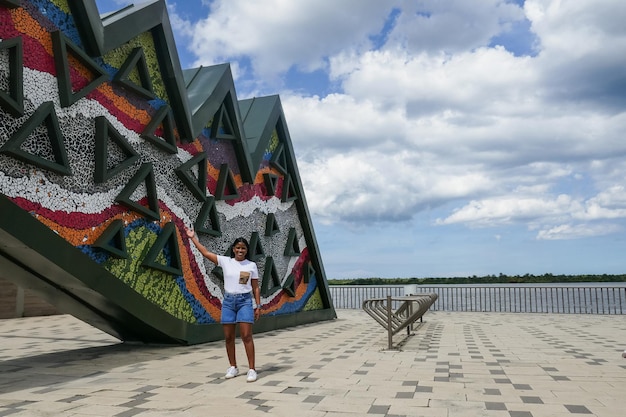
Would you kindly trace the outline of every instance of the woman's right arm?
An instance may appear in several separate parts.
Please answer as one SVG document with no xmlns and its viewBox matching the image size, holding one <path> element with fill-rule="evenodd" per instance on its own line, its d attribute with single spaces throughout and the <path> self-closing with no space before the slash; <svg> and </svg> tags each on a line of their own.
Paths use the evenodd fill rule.
<svg viewBox="0 0 626 417">
<path fill-rule="evenodd" d="M 218 263 L 217 255 L 214 253 L 207 250 L 199 241 L 196 233 L 192 230 L 185 228 L 186 234 L 191 240 L 201 253 L 201 254 L 212 262 L 217 265 Z"/>
</svg>

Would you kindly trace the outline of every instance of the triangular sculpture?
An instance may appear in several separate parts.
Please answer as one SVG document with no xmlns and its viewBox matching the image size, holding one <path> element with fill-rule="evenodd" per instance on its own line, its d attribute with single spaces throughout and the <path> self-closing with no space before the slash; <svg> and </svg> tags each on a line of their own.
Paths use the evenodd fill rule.
<svg viewBox="0 0 626 417">
<path fill-rule="evenodd" d="M 216 122 L 213 123 L 213 129 L 211 133 L 211 137 L 218 139 L 237 139 L 233 125 L 233 124 L 224 104 L 222 104 L 218 113 Z"/>
<path fill-rule="evenodd" d="M 135 174 L 116 198 L 115 201 L 120 203 L 154 221 L 160 220 L 160 212 L 158 202 L 155 179 L 153 168 L 151 163 L 144 163 Z M 146 187 L 148 207 L 143 206 L 136 201 L 131 200 L 131 196 L 137 188 L 143 181 Z"/>
<path fill-rule="evenodd" d="M 295 297 L 296 293 L 295 292 L 295 276 L 292 271 L 292 273 L 290 273 L 282 287 L 285 292 L 286 293 L 291 297 Z"/>
<path fill-rule="evenodd" d="M 261 242 L 259 238 L 259 233 L 255 231 L 256 232 L 252 232 L 249 244 L 249 250 L 248 255 L 250 260 L 256 262 L 263 258 L 265 255 Z"/>
<path fill-rule="evenodd" d="M 250 240 L 250 256 L 257 260 L 263 292 L 261 318 L 254 324 L 256 334 L 337 317 L 283 109 L 279 95 L 238 99 L 230 63 L 183 70 L 165 0 L 153 0 L 101 15 L 94 0 L 0 0 L 0 165 L 0 253 L 5 248 L 11 253 L 0 262 L 0 275 L 48 302 L 57 312 L 72 315 L 123 342 L 188 345 L 223 340 L 220 310 L 224 287 L 222 271 L 202 256 L 184 233 L 184 227 L 194 227 L 203 246 L 216 253 L 226 252 L 233 239 L 242 235 Z M 12 300 L 6 308 L 18 312 Z"/>
<path fill-rule="evenodd" d="M 264 185 L 266 189 L 268 195 L 272 196 L 275 195 L 276 190 L 279 178 L 277 175 L 268 173 L 263 173 L 263 177 Z"/>
<path fill-rule="evenodd" d="M 316 272 L 313 266 L 310 262 L 308 262 L 304 270 L 304 277 L 303 279 L 304 283 L 308 284 L 310 282 L 311 278 L 315 276 Z"/>
<path fill-rule="evenodd" d="M 265 236 L 269 237 L 272 236 L 280 231 L 278 223 L 276 220 L 275 215 L 274 213 L 269 213 L 266 219 Z"/>
<path fill-rule="evenodd" d="M 287 160 L 283 144 L 281 143 L 272 154 L 270 161 L 270 165 L 279 171 L 281 174 L 286 175 L 288 174 L 287 165 Z"/>
<path fill-rule="evenodd" d="M 214 195 L 217 200 L 227 200 L 239 198 L 239 193 L 231 171 L 227 163 L 221 165 L 216 189 Z"/>
<path fill-rule="evenodd" d="M 0 90 L 0 105 L 8 111 L 12 116 L 17 117 L 22 116 L 24 111 L 23 100 L 23 49 L 21 37 L 17 37 L 0 41 L 0 54 L 4 50 L 8 51 L 9 69 L 8 91 L 4 91 Z"/>
<path fill-rule="evenodd" d="M 202 233 L 218 237 L 222 236 L 219 217 L 215 203 L 215 198 L 212 196 L 208 196 L 199 213 L 194 224 L 194 230 L 198 233 Z M 207 226 L 207 219 L 211 223 Z"/>
<path fill-rule="evenodd" d="M 139 155 L 130 144 L 108 121 L 105 116 L 97 116 L 95 122 L 96 129 L 95 136 L 95 160 L 94 183 L 102 183 L 106 181 L 131 166 L 139 159 Z M 127 157 L 114 167 L 109 168 L 109 138 L 122 152 Z"/>
<path fill-rule="evenodd" d="M 183 274 L 178 242 L 176 231 L 176 228 L 173 222 L 169 222 L 161 230 L 157 239 L 148 252 L 141 265 L 146 267 L 159 270 L 177 276 Z M 164 256 L 169 259 L 170 265 L 166 265 L 157 261 L 157 257 L 164 251 Z M 167 251 L 168 256 L 166 256 L 165 251 Z"/>
<path fill-rule="evenodd" d="M 153 144 L 162 150 L 170 154 L 176 154 L 177 152 L 176 139 L 174 133 L 174 125 L 169 105 L 163 105 L 155 114 L 151 120 L 146 126 L 140 136 Z M 163 135 L 163 139 L 156 136 L 155 131 L 162 125 Z"/>
<path fill-rule="evenodd" d="M 262 296 L 267 296 L 271 295 L 277 291 L 281 289 L 281 284 L 275 264 L 272 257 L 268 256 L 266 258 L 263 277 L 260 291 Z"/>
<path fill-rule="evenodd" d="M 68 160 L 67 153 L 64 144 L 64 139 L 60 130 L 57 116 L 52 102 L 44 102 L 32 115 L 13 135 L 0 149 L 0 152 L 11 156 L 24 162 L 56 173 L 60 175 L 72 175 Z M 29 137 L 42 123 L 45 123 L 55 161 L 52 161 L 42 157 L 25 151 L 20 148 Z"/>
<path fill-rule="evenodd" d="M 207 199 L 206 191 L 207 187 L 207 157 L 206 153 L 200 153 L 195 156 L 175 169 L 177 175 L 183 183 L 191 192 L 198 201 L 203 202 Z M 197 166 L 198 174 L 197 178 L 192 174 L 191 169 Z"/>
<path fill-rule="evenodd" d="M 129 255 L 126 247 L 124 229 L 124 222 L 119 219 L 114 220 L 93 244 L 92 246 L 97 247 L 109 253 L 109 254 L 118 258 L 128 259 Z"/>
<path fill-rule="evenodd" d="M 300 256 L 300 251 L 297 239 L 296 229 L 292 227 L 289 231 L 287 240 L 284 251 L 284 256 Z"/>
<path fill-rule="evenodd" d="M 146 99 L 154 99 L 155 95 L 153 91 L 152 83 L 145 57 L 144 55 L 143 48 L 139 47 L 133 49 L 124 63 L 120 68 L 114 77 L 114 81 L 129 90 Z M 129 78 L 135 69 L 140 83 L 138 84 Z"/>
<path fill-rule="evenodd" d="M 84 51 L 74 44 L 60 31 L 55 31 L 51 33 L 55 65 L 57 73 L 57 79 L 61 106 L 66 107 L 70 106 L 80 99 L 84 97 L 109 78 L 107 72 L 91 59 Z M 83 87 L 75 93 L 70 76 L 70 65 L 69 61 L 68 50 L 71 52 L 71 56 L 82 65 L 84 69 L 95 76 Z"/>
<path fill-rule="evenodd" d="M 287 202 L 292 201 L 297 199 L 297 196 L 294 184 L 290 174 L 289 174 L 284 177 L 283 182 L 281 200 L 283 202 Z"/>
</svg>

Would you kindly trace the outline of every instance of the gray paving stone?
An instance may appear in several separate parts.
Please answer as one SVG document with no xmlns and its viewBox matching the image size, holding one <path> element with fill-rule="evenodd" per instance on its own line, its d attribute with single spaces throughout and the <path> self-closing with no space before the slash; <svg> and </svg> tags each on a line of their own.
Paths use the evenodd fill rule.
<svg viewBox="0 0 626 417">
<path fill-rule="evenodd" d="M 337 320 L 255 335 L 259 381 L 249 385 L 242 376 L 228 381 L 222 377 L 228 365 L 222 341 L 195 346 L 153 346 L 125 344 L 67 315 L 0 320 L 0 416 L 27 416 L 60 415 L 71 417 L 98 415 L 133 417 L 220 415 L 324 417 L 346 415 L 450 417 L 455 415 L 472 416 L 544 417 L 586 415 L 601 417 L 622 417 L 626 387 L 626 359 L 621 357 L 626 334 L 623 316 L 478 313 L 428 312 L 409 338 L 405 333 L 394 336 L 394 345 L 400 349 L 387 350 L 387 332 L 362 311 L 339 310 Z M 246 363 L 242 344 L 237 341 L 238 362 Z"/>
</svg>

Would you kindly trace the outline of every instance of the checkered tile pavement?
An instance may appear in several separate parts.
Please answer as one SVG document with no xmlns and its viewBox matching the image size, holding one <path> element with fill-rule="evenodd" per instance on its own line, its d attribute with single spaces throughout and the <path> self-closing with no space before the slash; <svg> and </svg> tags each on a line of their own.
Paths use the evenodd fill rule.
<svg viewBox="0 0 626 417">
<path fill-rule="evenodd" d="M 67 315 L 0 320 L 0 416 L 116 416 L 120 417 L 193 416 L 246 416 L 349 417 L 353 416 L 504 417 L 624 417 L 626 408 L 626 359 L 621 357 L 626 345 L 626 319 L 622 316 L 488 313 L 428 312 L 410 337 L 404 331 L 394 336 L 394 350 L 388 350 L 386 331 L 361 310 L 337 310 L 339 319 L 255 335 L 258 379 L 254 384 L 245 382 L 246 362 L 242 344 L 238 341 L 237 352 L 242 376 L 226 381 L 223 376 L 228 365 L 222 341 L 187 347 L 125 344 Z"/>
</svg>

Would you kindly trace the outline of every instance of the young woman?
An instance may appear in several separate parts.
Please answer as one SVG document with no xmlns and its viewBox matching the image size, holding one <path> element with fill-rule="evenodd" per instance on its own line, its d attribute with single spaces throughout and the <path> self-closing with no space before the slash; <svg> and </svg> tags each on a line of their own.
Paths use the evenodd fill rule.
<svg viewBox="0 0 626 417">
<path fill-rule="evenodd" d="M 236 324 L 239 324 L 239 332 L 244 345 L 248 361 L 249 369 L 247 375 L 247 382 L 256 382 L 257 376 L 255 369 L 255 352 L 252 331 L 252 325 L 260 316 L 260 289 L 258 283 L 259 276 L 256 264 L 248 259 L 249 244 L 244 237 L 236 238 L 231 247 L 231 257 L 218 255 L 207 250 L 198 240 L 197 236 L 193 230 L 186 229 L 187 235 L 199 250 L 203 256 L 222 268 L 224 279 L 224 298 L 222 303 L 221 320 L 223 327 L 227 354 L 230 365 L 224 378 L 233 378 L 239 374 L 236 360 L 235 347 L 235 332 Z M 253 297 L 256 303 L 253 307 Z"/>
</svg>

